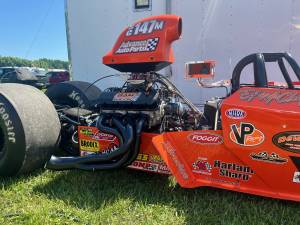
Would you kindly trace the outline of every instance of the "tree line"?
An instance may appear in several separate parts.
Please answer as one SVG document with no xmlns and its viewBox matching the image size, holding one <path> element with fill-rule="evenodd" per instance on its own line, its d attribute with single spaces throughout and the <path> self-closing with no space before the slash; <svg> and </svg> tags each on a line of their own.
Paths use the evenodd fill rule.
<svg viewBox="0 0 300 225">
<path fill-rule="evenodd" d="M 63 69 L 68 70 L 69 68 L 69 62 L 60 60 L 55 60 L 51 59 L 43 58 L 36 60 L 30 60 L 16 57 L 4 56 L 0 56 L 0 67 L 37 67 L 47 69 Z"/>
</svg>

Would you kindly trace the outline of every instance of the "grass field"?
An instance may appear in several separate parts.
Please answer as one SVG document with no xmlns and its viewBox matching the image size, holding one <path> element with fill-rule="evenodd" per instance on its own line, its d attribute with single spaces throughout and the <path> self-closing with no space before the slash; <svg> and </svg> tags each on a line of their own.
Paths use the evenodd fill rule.
<svg viewBox="0 0 300 225">
<path fill-rule="evenodd" d="M 248 225 L 275 224 L 289 224 L 293 225 L 300 224 L 300 218 L 299 214 L 300 204 L 292 202 L 275 200 L 210 188 L 183 189 L 178 186 L 171 177 L 144 173 L 132 170 L 97 172 L 70 171 L 60 172 L 54 172 L 41 170 L 31 175 L 12 179 L 10 178 L 1 179 L 0 206 L 0 224 L 119 224 L 173 224 L 195 224 L 199 225 L 220 224 Z"/>
</svg>

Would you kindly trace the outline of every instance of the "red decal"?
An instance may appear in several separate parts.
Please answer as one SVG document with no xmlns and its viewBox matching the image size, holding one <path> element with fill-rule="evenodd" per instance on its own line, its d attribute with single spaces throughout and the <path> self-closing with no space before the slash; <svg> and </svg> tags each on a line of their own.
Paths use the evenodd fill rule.
<svg viewBox="0 0 300 225">
<path fill-rule="evenodd" d="M 214 134 L 206 133 L 193 133 L 189 135 L 188 138 L 190 141 L 196 144 L 221 144 L 223 143 L 223 139 L 222 136 Z"/>
</svg>

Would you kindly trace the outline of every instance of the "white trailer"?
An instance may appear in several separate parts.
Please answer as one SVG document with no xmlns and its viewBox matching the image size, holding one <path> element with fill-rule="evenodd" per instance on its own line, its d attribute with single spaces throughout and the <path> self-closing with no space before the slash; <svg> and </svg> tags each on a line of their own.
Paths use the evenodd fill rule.
<svg viewBox="0 0 300 225">
<path fill-rule="evenodd" d="M 125 27 L 130 25 L 137 20 L 151 15 L 168 14 L 175 14 L 181 16 L 183 20 L 183 27 L 182 38 L 174 43 L 173 47 L 175 59 L 175 63 L 168 69 L 172 75 L 171 79 L 184 94 L 196 104 L 200 103 L 209 96 L 216 94 L 216 90 L 200 90 L 193 81 L 184 79 L 184 62 L 197 60 L 212 59 L 217 61 L 216 71 L 217 79 L 230 79 L 234 67 L 241 58 L 249 54 L 259 52 L 290 52 L 296 60 L 300 63 L 300 1 L 292 0 L 251 0 L 246 1 L 236 0 L 152 0 L 112 0 L 108 1 L 92 0 L 87 1 L 81 0 L 66 0 L 66 16 L 69 52 L 69 56 L 72 66 L 72 72 L 75 80 L 93 81 L 102 76 L 117 72 L 102 64 L 102 56 L 112 48 L 119 34 Z M 275 64 L 267 67 L 272 80 L 283 81 Z M 101 88 L 113 86 L 119 81 L 113 80 L 102 81 Z M 246 82 L 253 80 L 250 67 L 244 76 Z"/>
</svg>

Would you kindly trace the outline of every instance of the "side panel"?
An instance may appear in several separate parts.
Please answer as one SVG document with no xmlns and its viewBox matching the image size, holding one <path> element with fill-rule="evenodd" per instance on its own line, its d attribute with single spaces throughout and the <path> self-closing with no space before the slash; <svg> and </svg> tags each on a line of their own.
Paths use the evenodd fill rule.
<svg viewBox="0 0 300 225">
<path fill-rule="evenodd" d="M 253 152 L 239 148 L 231 149 L 226 146 L 226 141 L 223 143 L 203 143 L 203 141 L 196 142 L 190 139 L 202 140 L 208 136 L 217 135 L 222 135 L 222 131 L 189 131 L 187 132 L 175 132 L 165 133 L 153 138 L 153 142 L 158 151 L 168 166 L 178 182 L 182 187 L 191 188 L 203 186 L 209 186 L 270 197 L 300 201 L 300 197 L 299 184 L 293 182 L 293 175 L 295 171 L 295 167 L 289 160 L 283 167 L 282 164 L 275 164 L 263 162 L 252 160 L 249 155 Z M 273 151 L 278 152 L 278 150 Z"/>
</svg>

